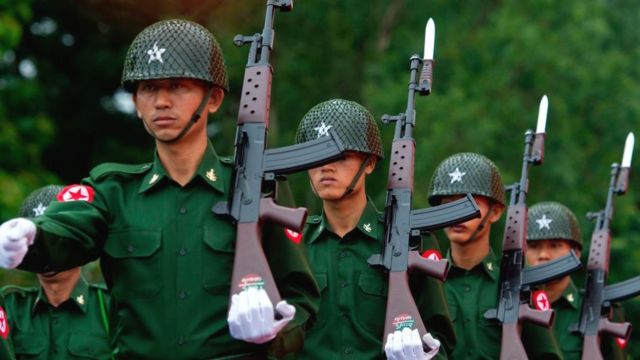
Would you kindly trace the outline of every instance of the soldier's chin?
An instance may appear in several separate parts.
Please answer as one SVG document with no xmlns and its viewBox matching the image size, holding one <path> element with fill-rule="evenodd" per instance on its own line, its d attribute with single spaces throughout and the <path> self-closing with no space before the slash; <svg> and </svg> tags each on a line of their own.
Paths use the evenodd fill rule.
<svg viewBox="0 0 640 360">
<path fill-rule="evenodd" d="M 46 278 L 50 278 L 53 277 L 59 273 L 60 272 L 51 271 L 53 272 L 40 273 L 40 275 Z"/>
</svg>

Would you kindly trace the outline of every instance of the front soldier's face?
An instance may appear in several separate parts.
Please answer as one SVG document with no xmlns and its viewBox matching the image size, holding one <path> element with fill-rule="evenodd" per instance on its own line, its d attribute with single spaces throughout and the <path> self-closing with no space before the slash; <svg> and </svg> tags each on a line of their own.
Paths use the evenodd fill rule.
<svg viewBox="0 0 640 360">
<path fill-rule="evenodd" d="M 572 247 L 568 241 L 557 239 L 551 239 L 549 240 L 544 240 L 528 241 L 526 255 L 527 263 L 533 266 L 556 259 L 569 254 Z"/>
<path fill-rule="evenodd" d="M 152 133 L 158 140 L 169 140 L 175 138 L 186 125 L 200 104 L 206 92 L 205 86 L 201 81 L 192 79 L 175 78 L 173 79 L 164 79 L 144 80 L 139 82 L 138 87 L 133 97 L 138 115 L 142 120 L 146 129 Z M 205 126 L 206 121 L 198 121 L 193 128 Z"/>
<path fill-rule="evenodd" d="M 308 171 L 309 177 L 314 190 L 322 201 L 332 201 L 342 199 L 346 190 L 356 175 L 361 165 L 366 159 L 368 155 L 357 152 L 347 152 L 344 158 Z M 350 196 L 357 194 L 364 191 L 365 176 L 361 176 L 355 186 L 353 191 Z M 375 162 L 371 162 L 365 169 L 364 174 L 369 175 L 373 170 Z"/>
</svg>

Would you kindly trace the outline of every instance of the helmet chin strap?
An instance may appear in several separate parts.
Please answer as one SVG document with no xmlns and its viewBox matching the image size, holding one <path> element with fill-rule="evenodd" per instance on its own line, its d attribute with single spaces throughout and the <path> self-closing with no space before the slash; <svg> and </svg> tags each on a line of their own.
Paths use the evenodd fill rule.
<svg viewBox="0 0 640 360">
<path fill-rule="evenodd" d="M 159 139 L 153 131 L 147 127 L 147 129 L 152 136 L 157 140 L 164 143 L 173 143 L 183 138 L 186 134 L 196 122 L 200 119 L 206 105 L 211 97 L 214 90 L 214 86 L 209 86 L 206 93 L 198 107 L 191 117 L 190 121 L 185 126 L 177 136 L 171 139 L 165 140 Z"/>
<path fill-rule="evenodd" d="M 363 174 L 367 166 L 370 164 L 371 160 L 371 156 L 367 156 L 367 157 L 362 163 L 358 171 L 351 182 L 345 190 L 345 191 L 341 197 L 342 198 L 343 198 L 351 194 L 360 178 Z"/>
<path fill-rule="evenodd" d="M 478 233 L 483 230 L 486 225 L 486 224 L 489 219 L 494 205 L 494 201 L 490 201 L 490 204 L 486 215 L 476 229 L 470 236 L 467 240 L 468 241 L 474 240 Z"/>
</svg>

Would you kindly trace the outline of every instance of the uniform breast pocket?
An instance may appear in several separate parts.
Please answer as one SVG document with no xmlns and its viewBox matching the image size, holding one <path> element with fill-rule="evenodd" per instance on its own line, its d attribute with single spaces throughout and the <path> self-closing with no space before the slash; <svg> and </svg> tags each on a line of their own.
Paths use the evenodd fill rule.
<svg viewBox="0 0 640 360">
<path fill-rule="evenodd" d="M 357 279 L 356 290 L 355 317 L 354 321 L 368 331 L 373 333 L 382 335 L 384 327 L 385 314 L 388 286 L 388 279 L 384 274 L 373 269 L 368 269 L 360 273 Z"/>
<path fill-rule="evenodd" d="M 223 295 L 228 296 L 229 292 L 234 258 L 235 236 L 234 228 L 230 225 L 225 224 L 217 228 L 204 227 L 203 237 L 202 262 L 203 286 L 206 291 L 215 295 Z"/>
<path fill-rule="evenodd" d="M 72 359 L 110 359 L 111 355 L 111 349 L 106 335 L 83 333 L 72 333 L 69 339 L 68 350 L 72 357 Z"/>
<path fill-rule="evenodd" d="M 112 293 L 121 299 L 130 298 L 150 298 L 157 294 L 162 286 L 161 245 L 162 236 L 161 230 L 147 229 L 143 230 L 134 230 L 112 231 L 109 235 L 105 244 L 106 261 L 113 280 Z"/>
<path fill-rule="evenodd" d="M 35 359 L 46 358 L 46 354 L 45 354 L 47 339 L 41 335 L 33 333 L 21 333 L 15 335 L 13 338 L 15 354 L 17 359 Z"/>
</svg>

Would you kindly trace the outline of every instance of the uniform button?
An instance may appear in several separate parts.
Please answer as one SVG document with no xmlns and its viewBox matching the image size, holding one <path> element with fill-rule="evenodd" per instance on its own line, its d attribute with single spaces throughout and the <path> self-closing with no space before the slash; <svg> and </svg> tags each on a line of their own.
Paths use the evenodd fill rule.
<svg viewBox="0 0 640 360">
<path fill-rule="evenodd" d="M 351 354 L 353 351 L 351 347 L 347 347 L 344 349 L 344 353 L 347 354 Z"/>
<path fill-rule="evenodd" d="M 348 283 L 343 281 L 341 284 L 341 287 L 346 288 L 348 285 Z"/>
<path fill-rule="evenodd" d="M 179 255 L 181 256 L 185 256 L 187 252 L 188 251 L 184 248 L 181 248 L 179 251 Z"/>
<path fill-rule="evenodd" d="M 134 249 L 133 245 L 128 245 L 127 250 L 130 254 L 131 253 L 135 250 Z"/>
<path fill-rule="evenodd" d="M 339 257 L 341 258 L 345 258 L 347 255 L 347 253 L 343 251 L 344 252 L 340 252 Z"/>
<path fill-rule="evenodd" d="M 186 297 L 186 293 L 184 291 L 180 291 L 179 296 L 180 299 L 185 299 Z"/>
<path fill-rule="evenodd" d="M 180 208 L 179 212 L 181 213 L 179 214 L 185 214 L 187 213 L 187 209 L 183 207 L 184 208 Z"/>
<path fill-rule="evenodd" d="M 178 345 L 183 345 L 184 343 L 184 339 L 181 335 L 178 339 Z"/>
<path fill-rule="evenodd" d="M 466 285 L 464 289 L 465 292 L 469 292 L 471 291 L 471 287 L 468 285 Z"/>
</svg>

